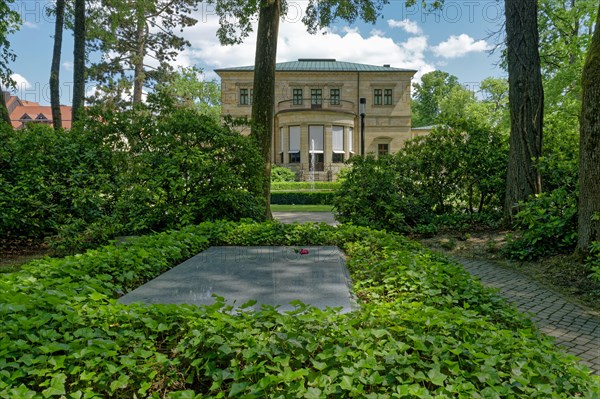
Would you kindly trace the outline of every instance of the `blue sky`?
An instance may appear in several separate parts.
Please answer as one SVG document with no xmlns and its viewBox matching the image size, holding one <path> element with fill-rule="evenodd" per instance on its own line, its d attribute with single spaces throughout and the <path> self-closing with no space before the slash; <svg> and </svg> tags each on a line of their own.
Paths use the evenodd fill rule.
<svg viewBox="0 0 600 399">
<path fill-rule="evenodd" d="M 439 69 L 456 75 L 460 82 L 476 90 L 480 81 L 489 76 L 504 77 L 507 73 L 498 67 L 498 53 L 490 56 L 487 51 L 494 46 L 497 39 L 489 38 L 489 33 L 501 30 L 503 26 L 503 3 L 496 0 L 456 1 L 446 0 L 444 9 L 431 13 L 418 6 L 406 8 L 403 0 L 393 0 L 384 8 L 382 17 L 375 25 L 358 22 L 350 25 L 339 22 L 324 32 L 313 35 L 308 34 L 301 21 L 306 5 L 306 1 L 289 1 L 288 13 L 281 24 L 278 47 L 278 62 L 289 61 L 301 58 L 335 58 L 339 60 L 377 65 L 390 64 L 394 67 L 418 69 L 416 80 L 424 73 Z M 12 65 L 17 85 L 16 94 L 25 99 L 49 104 L 48 84 L 53 42 L 54 19 L 45 12 L 52 7 L 52 1 L 17 0 L 12 7 L 21 14 L 24 23 L 19 32 L 10 37 L 11 45 L 18 58 Z M 255 36 L 251 35 L 242 45 L 224 47 L 219 44 L 215 34 L 219 22 L 211 5 L 201 4 L 195 16 L 198 22 L 195 26 L 184 30 L 183 34 L 193 45 L 180 55 L 174 65 L 185 66 L 196 65 L 203 68 L 207 79 L 216 78 L 213 69 L 232 66 L 251 65 L 254 59 Z M 61 72 L 61 101 L 69 105 L 72 76 L 72 31 L 65 31 Z M 94 90 L 91 83 L 88 89 Z"/>
</svg>

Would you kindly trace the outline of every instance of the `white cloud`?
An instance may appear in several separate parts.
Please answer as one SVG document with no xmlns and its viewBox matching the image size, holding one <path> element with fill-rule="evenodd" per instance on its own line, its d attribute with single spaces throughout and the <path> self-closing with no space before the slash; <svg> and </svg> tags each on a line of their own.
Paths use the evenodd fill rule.
<svg viewBox="0 0 600 399">
<path fill-rule="evenodd" d="M 23 21 L 22 26 L 23 26 L 30 29 L 39 29 L 39 25 L 31 22 L 29 21 Z"/>
<path fill-rule="evenodd" d="M 407 19 L 399 21 L 397 20 L 391 19 L 387 21 L 389 28 L 400 28 L 408 33 L 415 34 L 422 34 L 422 29 L 418 26 L 416 22 Z"/>
<path fill-rule="evenodd" d="M 70 61 L 66 61 L 62 63 L 63 68 L 67 70 L 68 71 L 73 71 L 74 63 Z"/>
<path fill-rule="evenodd" d="M 462 34 L 457 36 L 455 35 L 450 36 L 447 40 L 437 45 L 432 47 L 432 51 L 436 56 L 446 58 L 457 58 L 472 52 L 482 52 L 490 49 L 490 45 L 484 40 L 480 40 L 476 41 L 467 34 Z"/>
<path fill-rule="evenodd" d="M 21 90 L 28 89 L 32 88 L 32 86 L 26 78 L 19 74 L 15 73 L 11 75 L 11 77 L 15 82 L 16 83 L 15 88 L 17 90 Z"/>
<path fill-rule="evenodd" d="M 427 47 L 427 38 L 422 36 L 409 38 L 405 41 L 397 42 L 377 30 L 372 31 L 369 36 L 364 36 L 355 28 L 328 29 L 323 32 L 312 35 L 308 33 L 303 23 L 299 21 L 284 22 L 280 25 L 277 62 L 293 61 L 302 58 L 335 58 L 342 61 L 354 62 L 375 65 L 391 64 L 392 67 L 415 69 L 419 71 L 420 76 L 423 70 L 427 72 L 435 69 L 430 63 L 426 62 L 424 54 Z M 256 34 L 252 33 L 242 44 L 231 46 L 221 46 L 215 34 L 218 27 L 218 18 L 206 18 L 199 23 L 184 31 L 184 36 L 191 42 L 191 47 L 180 54 L 175 65 L 183 66 L 196 65 L 204 66 L 208 74 L 210 69 L 254 64 Z"/>
<path fill-rule="evenodd" d="M 358 34 L 360 32 L 358 28 L 356 27 L 353 28 L 348 26 L 344 26 L 342 29 L 342 32 L 345 33 L 356 33 Z"/>
</svg>

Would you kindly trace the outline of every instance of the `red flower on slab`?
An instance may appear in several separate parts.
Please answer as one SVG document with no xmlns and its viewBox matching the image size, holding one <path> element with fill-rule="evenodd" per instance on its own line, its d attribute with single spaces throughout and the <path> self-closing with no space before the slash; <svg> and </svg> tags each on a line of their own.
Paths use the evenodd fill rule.
<svg viewBox="0 0 600 399">
<path fill-rule="evenodd" d="M 309 254 L 309 250 L 307 249 L 302 249 L 299 251 L 300 255 L 304 255 Z"/>
</svg>

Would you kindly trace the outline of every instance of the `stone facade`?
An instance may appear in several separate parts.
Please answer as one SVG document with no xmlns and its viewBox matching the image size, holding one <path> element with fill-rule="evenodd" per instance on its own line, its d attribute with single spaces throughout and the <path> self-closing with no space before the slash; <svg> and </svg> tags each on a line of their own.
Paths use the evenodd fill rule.
<svg viewBox="0 0 600 399">
<path fill-rule="evenodd" d="M 401 148 L 406 140 L 412 138 L 411 125 L 410 90 L 412 77 L 416 71 L 382 66 L 375 66 L 318 59 L 301 59 L 294 62 L 276 64 L 276 92 L 272 162 L 277 165 L 284 166 L 296 171 L 301 179 L 307 179 L 309 175 L 316 180 L 333 180 L 348 158 L 360 154 L 361 140 L 361 118 L 359 112 L 359 102 L 361 98 L 366 98 L 365 119 L 365 152 L 377 154 L 392 153 Z M 216 71 L 221 78 L 222 102 L 222 114 L 234 117 L 250 117 L 252 99 L 253 67 L 222 68 Z"/>
</svg>

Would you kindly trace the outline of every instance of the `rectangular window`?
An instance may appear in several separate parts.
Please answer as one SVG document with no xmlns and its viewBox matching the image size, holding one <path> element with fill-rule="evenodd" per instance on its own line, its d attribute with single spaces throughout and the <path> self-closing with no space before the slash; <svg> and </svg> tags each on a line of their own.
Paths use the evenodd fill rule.
<svg viewBox="0 0 600 399">
<path fill-rule="evenodd" d="M 332 162 L 337 163 L 344 163 L 344 130 L 343 126 L 332 126 L 332 148 L 333 152 L 332 157 Z"/>
<path fill-rule="evenodd" d="M 302 89 L 293 89 L 293 105 L 301 105 L 303 104 L 303 100 L 302 95 L 303 97 Z"/>
<path fill-rule="evenodd" d="M 313 125 L 309 127 L 309 161 L 314 167 L 313 171 L 324 171 L 324 125 Z"/>
<path fill-rule="evenodd" d="M 393 103 L 393 93 L 392 89 L 384 89 L 384 105 L 392 105 Z"/>
<path fill-rule="evenodd" d="M 300 126 L 289 126 L 289 163 L 300 163 Z"/>
<path fill-rule="evenodd" d="M 378 144 L 378 155 L 381 156 L 388 155 L 389 153 L 389 144 Z"/>
<path fill-rule="evenodd" d="M 249 89 L 245 88 L 240 88 L 239 91 L 239 104 L 242 105 L 250 105 L 250 100 Z"/>
<path fill-rule="evenodd" d="M 348 149 L 349 153 L 353 153 L 353 128 L 351 127 L 349 128 L 348 129 Z"/>
<path fill-rule="evenodd" d="M 374 89 L 374 99 L 373 104 L 376 105 L 382 105 L 383 103 L 383 90 L 381 89 Z"/>
<path fill-rule="evenodd" d="M 324 147 L 324 125 L 310 125 L 309 128 L 309 149 L 310 153 L 323 153 Z"/>
<path fill-rule="evenodd" d="M 322 89 L 311 89 L 311 105 L 316 105 L 318 106 L 322 104 Z"/>
<path fill-rule="evenodd" d="M 250 105 L 253 104 L 253 89 L 250 89 L 249 92 L 250 92 L 249 103 Z"/>
<path fill-rule="evenodd" d="M 333 153 L 332 156 L 332 162 L 335 163 L 344 163 L 344 153 Z"/>
<path fill-rule="evenodd" d="M 334 88 L 336 89 L 330 89 L 330 104 L 333 105 L 340 105 L 340 89 Z"/>
</svg>

